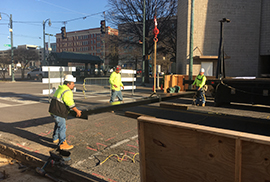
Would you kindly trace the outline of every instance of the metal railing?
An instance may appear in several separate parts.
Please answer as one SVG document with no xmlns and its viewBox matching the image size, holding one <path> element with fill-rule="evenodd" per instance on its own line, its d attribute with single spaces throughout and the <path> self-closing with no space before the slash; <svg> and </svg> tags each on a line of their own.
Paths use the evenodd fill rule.
<svg viewBox="0 0 270 182">
<path fill-rule="evenodd" d="M 86 93 L 94 94 L 95 93 L 110 93 L 110 90 L 109 77 L 95 77 L 91 78 L 85 78 L 83 84 L 83 90 L 84 96 L 86 99 Z"/>
<path fill-rule="evenodd" d="M 88 77 L 90 78 L 85 78 L 83 84 L 83 92 L 85 99 L 87 93 L 93 94 L 98 93 L 110 93 L 110 88 L 109 77 Z M 124 85 L 124 90 L 130 90 L 132 91 L 132 95 L 134 95 L 134 89 L 136 89 L 135 83 L 136 79 L 134 76 L 134 75 L 135 72 L 133 70 L 131 74 L 130 72 L 129 74 L 130 70 L 122 70 L 122 81 Z"/>
</svg>

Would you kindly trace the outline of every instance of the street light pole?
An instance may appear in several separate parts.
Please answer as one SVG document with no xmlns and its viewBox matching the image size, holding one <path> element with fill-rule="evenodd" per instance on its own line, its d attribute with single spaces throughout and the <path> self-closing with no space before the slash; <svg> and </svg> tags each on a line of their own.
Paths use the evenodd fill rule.
<svg viewBox="0 0 270 182">
<path fill-rule="evenodd" d="M 189 61 L 190 59 L 189 64 L 189 80 L 192 80 L 193 78 L 193 41 L 194 25 L 194 0 L 192 0 L 191 3 L 191 15 L 190 30 L 190 54 Z M 191 83 L 189 86 L 189 89 L 193 88 L 192 87 Z"/>
<path fill-rule="evenodd" d="M 42 66 L 46 65 L 45 64 L 45 25 L 48 20 L 49 20 L 48 25 L 51 26 L 51 20 L 50 19 L 46 19 L 45 22 L 43 19 L 43 47 L 44 45 L 43 52 L 43 59 L 41 67 Z"/>
<path fill-rule="evenodd" d="M 220 22 L 220 42 L 219 47 L 218 58 L 217 67 L 216 78 L 221 79 L 225 78 L 226 74 L 225 76 L 225 70 L 224 53 L 224 26 L 223 28 L 224 22 L 230 23 L 230 19 L 224 18 L 218 22 Z"/>
<path fill-rule="evenodd" d="M 4 14 L 9 17 L 10 21 L 10 27 L 9 32 L 10 30 L 10 34 L 11 38 L 10 36 L 11 42 L 11 64 L 12 62 L 11 66 L 11 70 L 12 82 L 13 82 L 15 81 L 14 76 L 14 67 L 13 52 L 13 29 L 12 18 L 12 14 L 9 15 L 11 16 L 7 15 L 9 14 L 3 13 L 2 14 Z M 2 19 L 1 14 L 1 12 L 0 13 L 0 20 Z"/>
</svg>

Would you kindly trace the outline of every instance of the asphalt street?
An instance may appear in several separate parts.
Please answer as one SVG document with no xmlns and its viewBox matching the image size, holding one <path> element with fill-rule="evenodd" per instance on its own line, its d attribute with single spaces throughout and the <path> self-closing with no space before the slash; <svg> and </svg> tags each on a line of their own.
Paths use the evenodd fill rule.
<svg viewBox="0 0 270 182">
<path fill-rule="evenodd" d="M 133 107 L 117 111 L 90 115 L 87 120 L 70 117 L 67 122 L 67 142 L 75 146 L 71 151 L 71 160 L 68 164 L 70 169 L 76 170 L 90 179 L 94 179 L 97 181 L 113 181 L 117 182 L 126 181 L 140 181 L 140 168 L 138 132 L 136 119 L 124 116 L 126 111 L 130 111 L 165 119 L 198 124 L 254 133 L 269 136 L 269 108 L 256 106 L 232 104 L 230 107 L 217 108 L 213 107 L 213 100 L 208 100 L 205 108 L 192 106 L 190 98 L 175 99 L 169 102 L 184 104 L 189 106 L 188 110 L 161 108 L 158 103 Z M 0 82 L 0 112 L 1 116 L 0 123 L 0 142 L 6 144 L 11 145 L 15 148 L 45 161 L 49 155 L 49 151 L 57 148 L 52 142 L 52 135 L 54 122 L 48 112 L 48 95 L 42 95 L 42 89 L 48 89 L 48 85 L 37 81 L 17 81 L 15 82 Z M 88 104 L 91 105 L 109 102 L 110 93 L 94 94 L 88 94 L 85 96 L 81 90 L 83 85 L 77 83 L 77 92 L 73 94 L 77 106 Z M 125 100 L 133 97 L 137 99 L 149 96 L 152 92 L 152 88 L 150 84 L 147 86 L 138 86 L 133 96 L 130 91 L 123 92 Z"/>
</svg>

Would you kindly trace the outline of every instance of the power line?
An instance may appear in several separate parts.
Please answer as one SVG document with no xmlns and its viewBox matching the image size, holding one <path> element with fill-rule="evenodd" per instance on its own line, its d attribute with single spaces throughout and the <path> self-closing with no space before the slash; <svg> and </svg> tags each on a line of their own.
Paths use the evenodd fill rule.
<svg viewBox="0 0 270 182">
<path fill-rule="evenodd" d="M 86 13 L 83 13 L 69 9 L 62 6 L 61 6 L 51 3 L 41 0 L 38 1 L 40 1 L 47 4 L 57 7 L 63 9 L 73 12 L 80 14 L 86 15 L 84 14 Z"/>
<path fill-rule="evenodd" d="M 26 35 L 20 34 L 13 34 L 13 36 L 19 37 L 23 37 L 35 39 L 41 39 L 41 37 L 33 36 Z M 0 33 L 0 35 L 9 36 L 9 34 L 4 33 Z"/>
<path fill-rule="evenodd" d="M 102 12 L 100 12 L 92 14 L 85 16 L 72 19 L 64 21 L 52 21 L 52 23 L 65 23 L 77 20 L 82 19 L 86 19 L 88 17 L 100 14 L 104 12 L 103 10 Z"/>
<path fill-rule="evenodd" d="M 65 24 L 69 22 L 78 20 L 82 19 L 86 19 L 88 17 L 94 16 L 100 14 L 102 14 L 104 11 L 100 12 L 99 12 L 92 14 L 80 17 L 68 20 L 56 21 L 50 21 L 53 23 L 65 23 Z M 40 21 L 13 21 L 13 23 L 17 23 L 28 24 L 33 24 L 31 25 L 38 24 L 42 24 L 42 22 Z"/>
</svg>

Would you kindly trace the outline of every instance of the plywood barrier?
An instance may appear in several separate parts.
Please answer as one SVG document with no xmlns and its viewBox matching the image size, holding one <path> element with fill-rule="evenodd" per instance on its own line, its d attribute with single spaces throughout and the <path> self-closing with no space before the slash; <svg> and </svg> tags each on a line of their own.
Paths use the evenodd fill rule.
<svg viewBox="0 0 270 182">
<path fill-rule="evenodd" d="M 167 120 L 144 116 L 138 118 L 139 141 L 141 182 L 188 182 L 207 181 L 224 182 L 270 182 L 270 137 L 223 129 Z"/>
</svg>

